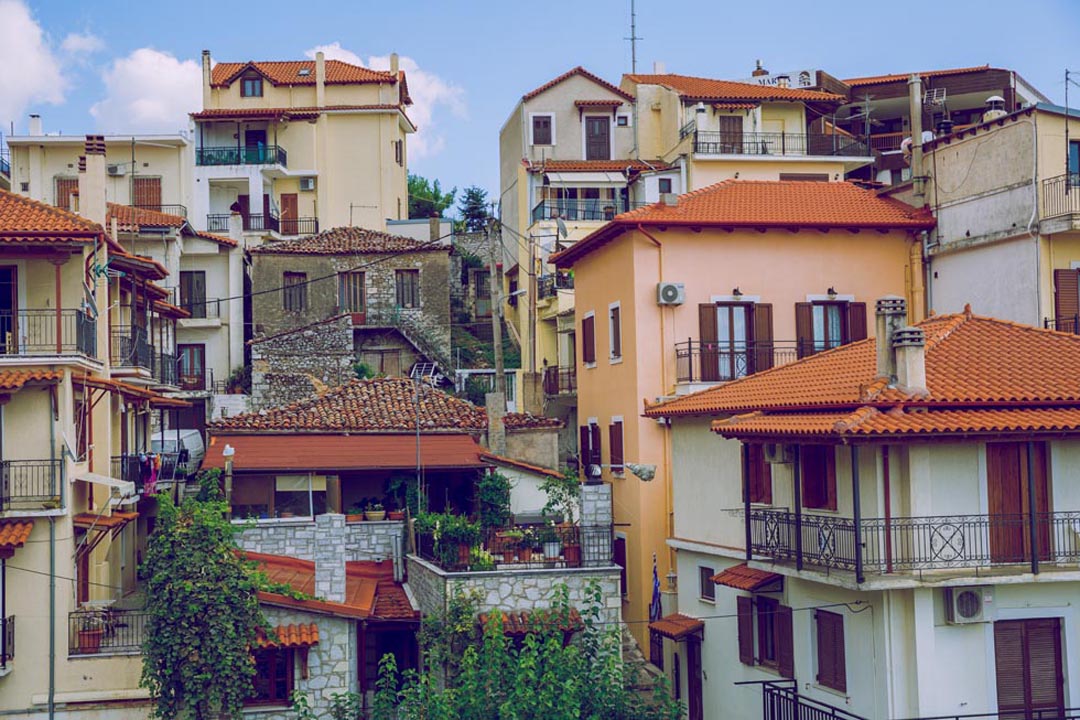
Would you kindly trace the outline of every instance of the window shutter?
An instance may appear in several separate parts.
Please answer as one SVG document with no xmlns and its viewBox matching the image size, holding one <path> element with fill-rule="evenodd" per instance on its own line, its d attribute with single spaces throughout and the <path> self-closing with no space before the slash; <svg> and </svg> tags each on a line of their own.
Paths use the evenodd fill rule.
<svg viewBox="0 0 1080 720">
<path fill-rule="evenodd" d="M 865 302 L 851 302 L 847 304 L 848 322 L 848 335 L 847 342 L 851 342 L 866 339 L 867 335 L 867 310 Z"/>
<path fill-rule="evenodd" d="M 583 319 L 582 324 L 582 357 L 583 363 L 591 364 L 596 362 L 595 345 L 595 316 L 588 316 Z"/>
<path fill-rule="evenodd" d="M 818 669 L 817 682 L 822 685 L 840 691 L 846 691 L 846 668 L 844 638 L 843 616 L 837 613 L 817 610 L 816 617 Z"/>
<path fill-rule="evenodd" d="M 741 664 L 754 665 L 753 611 L 753 600 L 747 596 L 737 596 L 737 622 L 739 657 Z"/>
<path fill-rule="evenodd" d="M 590 463 L 598 465 L 602 464 L 601 451 L 601 430 L 599 425 L 590 423 L 589 428 L 591 436 L 590 441 Z"/>
<path fill-rule="evenodd" d="M 689 347 L 690 355 L 689 359 L 691 373 L 689 378 L 704 381 L 716 381 L 720 380 L 719 365 L 719 358 L 717 350 L 718 339 L 717 330 L 717 307 L 713 304 L 700 304 L 699 309 L 699 352 L 700 374 L 698 378 L 693 372 L 693 349 Z"/>
<path fill-rule="evenodd" d="M 590 448 L 591 436 L 590 430 L 588 425 L 579 426 L 579 460 L 582 477 L 587 476 L 589 460 L 591 456 Z"/>
<path fill-rule="evenodd" d="M 1062 667 L 1062 658 L 1060 618 L 1029 619 L 1025 623 L 1025 633 L 1030 672 L 1030 708 L 1033 717 L 1041 717 L 1040 710 L 1047 717 L 1058 717 L 1064 707 Z"/>
<path fill-rule="evenodd" d="M 1055 294 L 1054 301 L 1056 329 L 1072 332 L 1080 332 L 1080 328 L 1077 327 L 1077 318 L 1080 313 L 1080 271 L 1060 269 L 1054 271 L 1054 280 Z"/>
<path fill-rule="evenodd" d="M 763 446 L 759 444 L 750 444 L 746 446 L 748 454 L 750 501 L 754 503 L 772 504 L 772 489 L 771 466 L 765 462 Z"/>
<path fill-rule="evenodd" d="M 134 205 L 153 209 L 160 210 L 162 193 L 161 190 L 161 177 L 132 177 L 132 193 L 134 201 Z"/>
<path fill-rule="evenodd" d="M 803 302 L 795 304 L 796 335 L 797 347 L 797 356 L 800 358 L 806 357 L 813 354 L 813 318 L 812 303 Z"/>
<path fill-rule="evenodd" d="M 1023 622 L 1009 621 L 993 623 L 994 636 L 997 695 L 999 711 L 1018 710 L 1022 711 L 1027 707 L 1024 675 L 1025 657 L 1024 649 Z"/>
<path fill-rule="evenodd" d="M 609 443 L 610 463 L 612 472 L 621 473 L 623 470 L 623 426 L 622 422 L 614 422 L 609 427 Z"/>
<path fill-rule="evenodd" d="M 621 320 L 620 307 L 617 306 L 610 309 L 611 337 L 611 356 L 614 358 L 621 357 L 622 353 L 621 348 Z"/>
<path fill-rule="evenodd" d="M 774 362 L 773 333 L 773 309 L 771 304 L 759 303 L 754 305 L 753 314 L 753 333 L 752 340 L 754 344 L 753 364 L 749 372 L 758 372 L 772 367 Z"/>
<path fill-rule="evenodd" d="M 621 595 L 625 597 L 628 593 L 627 561 L 626 558 L 626 539 L 623 537 L 616 537 L 613 546 L 613 563 L 617 566 L 621 568 L 620 579 L 620 587 Z"/>
<path fill-rule="evenodd" d="M 776 609 L 775 624 L 775 631 L 777 640 L 778 672 L 782 677 L 794 678 L 793 618 L 792 610 L 789 606 L 778 605 Z"/>
</svg>

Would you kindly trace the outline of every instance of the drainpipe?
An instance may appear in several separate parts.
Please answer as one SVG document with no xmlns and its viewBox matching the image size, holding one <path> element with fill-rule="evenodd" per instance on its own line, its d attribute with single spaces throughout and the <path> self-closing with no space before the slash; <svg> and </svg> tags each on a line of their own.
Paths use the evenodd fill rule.
<svg viewBox="0 0 1080 720">
<path fill-rule="evenodd" d="M 1030 548 L 1031 556 L 1030 565 L 1032 574 L 1039 575 L 1039 555 L 1038 532 L 1037 528 L 1038 520 L 1036 501 L 1036 491 L 1034 479 L 1035 475 L 1034 457 L 1035 451 L 1035 443 L 1029 440 L 1026 444 L 1027 454 L 1028 497 Z"/>
<path fill-rule="evenodd" d="M 856 583 L 861 585 L 865 578 L 863 566 L 861 522 L 861 503 L 858 458 L 858 446 L 852 443 L 850 450 L 853 508 L 853 527 L 855 539 L 855 565 Z"/>
<path fill-rule="evenodd" d="M 48 681 L 48 699 L 47 703 L 49 720 L 54 720 L 55 716 L 56 627 L 56 538 L 55 517 L 49 516 L 49 658 Z M 50 417 L 50 458 L 55 464 L 56 456 L 56 427 L 52 417 Z M 56 409 L 58 412 L 58 393 L 52 393 L 53 398 L 57 405 Z M 61 488 L 64 483 L 64 474 L 61 470 L 60 478 Z M 61 490 L 61 502 L 65 500 L 63 488 Z"/>
</svg>

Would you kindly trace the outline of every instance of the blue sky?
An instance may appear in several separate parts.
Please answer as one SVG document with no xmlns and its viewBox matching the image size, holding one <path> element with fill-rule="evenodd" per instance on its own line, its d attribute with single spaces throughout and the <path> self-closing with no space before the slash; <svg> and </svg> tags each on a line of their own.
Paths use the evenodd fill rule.
<svg viewBox="0 0 1080 720">
<path fill-rule="evenodd" d="M 368 63 L 395 51 L 413 61 L 410 88 L 427 99 L 410 114 L 422 125 L 422 137 L 411 147 L 410 170 L 440 180 L 444 187 L 478 184 L 494 192 L 498 185 L 498 132 L 519 96 L 579 63 L 613 82 L 630 69 L 629 0 L 549 0 L 545 3 L 503 2 L 413 2 L 322 1 L 241 3 L 228 0 L 170 3 L 99 0 L 92 2 L 0 0 L 0 119 L 5 135 L 14 119 L 17 132 L 24 132 L 26 112 L 41 112 L 46 130 L 78 134 L 90 131 L 142 131 L 180 125 L 200 51 L 209 47 L 217 60 L 295 59 L 318 46 L 334 45 Z M 821 68 L 839 77 L 985 64 L 1015 69 L 1056 102 L 1064 98 L 1063 68 L 1080 69 L 1080 2 L 1058 0 L 867 3 L 805 1 L 678 3 L 638 0 L 638 71 L 649 71 L 654 60 L 664 61 L 668 71 L 723 78 L 746 77 L 759 57 L 769 69 Z"/>
</svg>

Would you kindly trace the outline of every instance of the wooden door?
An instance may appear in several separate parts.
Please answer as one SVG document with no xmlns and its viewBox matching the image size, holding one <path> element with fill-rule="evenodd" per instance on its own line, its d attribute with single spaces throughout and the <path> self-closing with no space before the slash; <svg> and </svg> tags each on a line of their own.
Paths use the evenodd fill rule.
<svg viewBox="0 0 1080 720">
<path fill-rule="evenodd" d="M 237 203 L 239 208 L 239 212 L 242 216 L 243 226 L 243 230 L 251 230 L 249 221 L 250 209 L 250 196 L 246 194 L 240 194 L 237 198 Z"/>
<path fill-rule="evenodd" d="M 179 344 L 177 350 L 179 359 L 180 387 L 185 390 L 202 390 L 207 389 L 205 366 L 205 346 L 201 344 Z"/>
<path fill-rule="evenodd" d="M 744 154 L 743 118 L 739 116 L 721 115 L 717 117 L 719 144 L 718 152 L 725 153 Z"/>
<path fill-rule="evenodd" d="M 13 265 L 0 266 L 0 354 L 13 354 L 18 352 L 18 276 L 17 267 Z"/>
<path fill-rule="evenodd" d="M 1060 617 L 994 622 L 995 663 L 999 720 L 1048 720 L 1061 716 L 1064 706 L 1064 684 Z"/>
<path fill-rule="evenodd" d="M 687 686 L 688 716 L 689 720 L 703 720 L 702 674 L 701 653 L 701 639 L 695 636 L 688 636 L 686 640 L 687 658 Z"/>
<path fill-rule="evenodd" d="M 299 233 L 298 224 L 298 195 L 295 193 L 285 193 L 280 196 L 281 202 L 281 233 L 287 235 L 295 235 Z"/>
<path fill-rule="evenodd" d="M 1049 493 L 1047 473 L 1047 448 L 1045 443 L 1032 443 L 1034 480 L 1028 478 L 1028 443 L 990 443 L 986 445 L 990 552 L 991 562 L 1004 564 L 1029 562 L 1031 558 L 1030 522 L 1032 509 L 1030 505 L 1030 482 L 1034 482 L 1036 533 L 1040 559 L 1048 559 L 1050 554 Z"/>
<path fill-rule="evenodd" d="M 606 116 L 586 116 L 586 160 L 611 160 L 610 130 L 610 118 Z"/>
</svg>

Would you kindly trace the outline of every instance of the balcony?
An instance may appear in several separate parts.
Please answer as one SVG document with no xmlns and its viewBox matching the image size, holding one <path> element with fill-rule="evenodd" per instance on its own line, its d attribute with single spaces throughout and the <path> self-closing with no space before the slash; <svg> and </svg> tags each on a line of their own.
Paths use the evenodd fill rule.
<svg viewBox="0 0 1080 720">
<path fill-rule="evenodd" d="M 773 367 L 794 362 L 800 355 L 797 341 L 787 341 L 720 343 L 689 339 L 675 345 L 676 365 L 676 380 L 680 383 L 711 382 L 729 381 Z"/>
<path fill-rule="evenodd" d="M 150 476 L 149 467 L 142 462 L 141 453 L 129 453 L 111 457 L 111 477 L 133 483 L 138 493 L 142 494 Z M 155 478 L 155 483 L 174 482 L 178 478 L 186 478 L 187 463 L 178 463 L 179 454 L 163 452 L 158 454 L 161 458 L 161 465 Z"/>
<path fill-rule="evenodd" d="M 113 606 L 107 606 L 103 608 L 84 608 L 69 614 L 69 656 L 110 655 L 140 654 L 146 637 L 149 613 L 144 610 L 120 609 Z"/>
<path fill-rule="evenodd" d="M 550 275 L 545 275 L 540 277 L 538 281 L 538 295 L 539 299 L 543 299 L 557 296 L 557 290 L 572 290 L 574 287 L 574 276 L 560 273 Z"/>
<path fill-rule="evenodd" d="M 275 214 L 249 214 L 242 217 L 242 230 L 250 232 L 275 232 L 283 236 L 296 236 L 317 234 L 319 230 L 318 219 L 314 217 L 282 218 Z M 231 214 L 223 213 L 207 214 L 207 232 L 228 233 Z"/>
<path fill-rule="evenodd" d="M 479 541 L 469 544 L 449 543 L 436 537 L 435 533 L 417 533 L 417 556 L 447 572 L 464 572 L 488 570 L 524 570 L 570 568 L 594 568 L 607 567 L 612 564 L 612 526 L 575 526 L 566 527 L 558 526 L 543 526 L 502 530 L 493 528 L 485 529 Z M 494 566 L 486 567 L 482 566 L 489 557 Z"/>
<path fill-rule="evenodd" d="M 25 309 L 16 311 L 8 310 L 0 311 L 0 356 L 35 356 L 80 355 L 96 357 L 96 321 L 81 310 L 69 309 Z"/>
<path fill-rule="evenodd" d="M 227 146 L 205 146 L 196 149 L 196 165 L 201 166 L 271 165 L 279 165 L 287 168 L 287 154 L 284 148 L 274 145 L 253 147 Z"/>
<path fill-rule="evenodd" d="M 543 378 L 543 388 L 546 396 L 573 396 L 577 394 L 576 379 L 576 368 L 572 366 L 549 366 L 544 369 Z"/>
<path fill-rule="evenodd" d="M 1042 180 L 1041 207 L 1041 219 L 1047 219 L 1075 215 L 1080 215 L 1080 173 L 1069 173 Z"/>
<path fill-rule="evenodd" d="M 7 150 L 0 150 L 0 175 L 10 178 L 10 158 Z"/>
<path fill-rule="evenodd" d="M 0 511 L 29 511 L 47 509 L 54 509 L 60 506 L 61 484 L 63 469 L 63 462 L 59 460 L 0 460 Z"/>
<path fill-rule="evenodd" d="M 153 364 L 152 375 L 161 385 L 170 386 L 176 386 L 178 376 L 177 355 L 168 353 L 158 353 L 153 355 Z"/>
<path fill-rule="evenodd" d="M 1080 334 L 1080 315 L 1075 315 L 1070 317 L 1052 318 L 1044 318 L 1044 328 L 1057 330 L 1057 331 L 1075 334 Z"/>
<path fill-rule="evenodd" d="M 121 325 L 111 327 L 111 364 L 113 368 L 143 368 L 150 370 L 153 364 L 153 347 L 149 342 L 147 329 L 137 325 Z"/>
<path fill-rule="evenodd" d="M 215 319 L 220 319 L 221 300 L 217 299 L 186 299 L 181 302 L 180 307 L 189 312 L 192 320 Z"/>
<path fill-rule="evenodd" d="M 149 210 L 166 214 L 187 218 L 187 207 L 181 204 L 162 204 L 136 204 L 131 207 Z"/>
<path fill-rule="evenodd" d="M 616 215 L 644 205 L 646 203 L 630 202 L 620 198 L 602 199 L 582 199 L 568 198 L 566 199 L 549 199 L 540 201 L 532 210 L 532 222 L 535 223 L 543 220 L 586 221 L 604 222 L 612 220 Z"/>
<path fill-rule="evenodd" d="M 0 671 L 5 671 L 14 659 L 15 655 L 15 616 L 11 616 L 0 619 Z"/>
<path fill-rule="evenodd" d="M 865 142 L 857 138 L 841 134 L 754 133 L 707 131 L 698 130 L 694 134 L 694 152 L 699 154 L 718 155 L 785 156 L 820 156 L 867 157 L 872 154 Z"/>
</svg>

